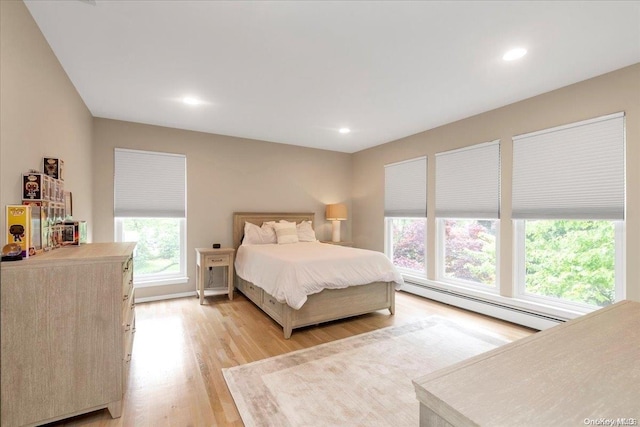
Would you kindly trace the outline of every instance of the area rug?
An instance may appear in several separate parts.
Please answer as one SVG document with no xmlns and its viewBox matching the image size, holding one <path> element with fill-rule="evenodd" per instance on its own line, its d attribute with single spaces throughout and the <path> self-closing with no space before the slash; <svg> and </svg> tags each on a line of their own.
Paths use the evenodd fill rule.
<svg viewBox="0 0 640 427">
<path fill-rule="evenodd" d="M 412 383 L 413 379 L 507 343 L 502 339 L 470 329 L 438 316 L 432 316 L 418 322 L 390 327 L 243 365 L 223 369 L 223 375 L 246 427 L 261 426 L 419 426 L 419 406 Z"/>
</svg>

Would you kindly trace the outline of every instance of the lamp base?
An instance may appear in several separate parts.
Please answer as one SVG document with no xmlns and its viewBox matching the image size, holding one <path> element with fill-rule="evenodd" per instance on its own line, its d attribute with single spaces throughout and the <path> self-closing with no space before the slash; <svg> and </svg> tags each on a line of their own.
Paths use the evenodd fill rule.
<svg viewBox="0 0 640 427">
<path fill-rule="evenodd" d="M 340 240 L 341 222 L 337 220 L 333 220 L 335 221 L 332 221 L 332 242 L 340 242 Z"/>
</svg>

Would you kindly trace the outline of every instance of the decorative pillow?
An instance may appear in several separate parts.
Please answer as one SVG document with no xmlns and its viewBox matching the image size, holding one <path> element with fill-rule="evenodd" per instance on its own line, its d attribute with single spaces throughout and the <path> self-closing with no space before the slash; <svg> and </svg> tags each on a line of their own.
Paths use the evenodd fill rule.
<svg viewBox="0 0 640 427">
<path fill-rule="evenodd" d="M 261 228 L 256 225 L 245 221 L 244 233 L 244 237 L 241 245 L 273 244 L 277 243 L 275 234 L 274 229 L 270 226 L 263 225 Z"/>
<path fill-rule="evenodd" d="M 299 241 L 297 233 L 296 224 L 287 222 L 281 222 L 273 225 L 276 235 L 278 244 L 296 243 Z"/>
<path fill-rule="evenodd" d="M 277 244 L 277 239 L 275 230 L 273 226 L 276 224 L 276 221 L 269 221 L 267 222 L 263 222 L 262 227 L 261 227 L 265 232 L 269 234 L 269 243 Z"/>
<path fill-rule="evenodd" d="M 312 221 L 303 221 L 296 226 L 297 230 L 298 240 L 301 242 L 315 242 L 317 239 L 314 231 L 312 225 Z"/>
</svg>

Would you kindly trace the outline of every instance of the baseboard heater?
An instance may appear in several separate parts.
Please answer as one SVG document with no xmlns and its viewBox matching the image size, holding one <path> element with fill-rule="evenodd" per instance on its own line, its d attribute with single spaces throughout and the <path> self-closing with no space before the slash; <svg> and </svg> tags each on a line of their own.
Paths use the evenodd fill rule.
<svg viewBox="0 0 640 427">
<path fill-rule="evenodd" d="M 564 323 L 566 319 L 557 318 L 498 303 L 477 298 L 472 296 L 461 294 L 456 292 L 427 285 L 406 282 L 401 290 L 414 294 L 461 308 L 532 328 L 540 330 L 546 329 L 559 324 Z"/>
</svg>

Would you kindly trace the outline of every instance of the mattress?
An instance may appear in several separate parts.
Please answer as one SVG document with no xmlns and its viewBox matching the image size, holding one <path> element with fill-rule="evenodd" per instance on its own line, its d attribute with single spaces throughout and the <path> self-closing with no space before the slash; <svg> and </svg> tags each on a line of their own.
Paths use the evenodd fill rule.
<svg viewBox="0 0 640 427">
<path fill-rule="evenodd" d="M 239 277 L 261 288 L 279 301 L 295 309 L 301 308 L 306 301 L 308 295 L 318 293 L 325 289 L 337 289 L 368 284 L 374 282 L 395 282 L 397 290 L 403 285 L 403 278 L 387 257 L 380 252 L 315 242 L 300 242 L 291 244 L 241 245 L 237 252 L 234 267 Z"/>
</svg>

